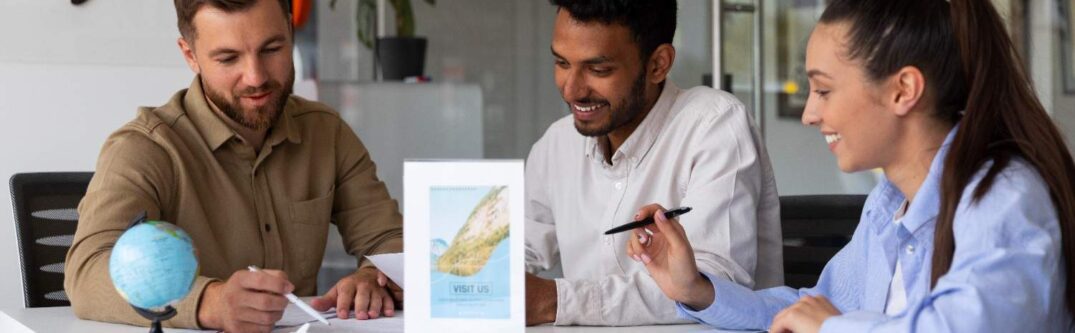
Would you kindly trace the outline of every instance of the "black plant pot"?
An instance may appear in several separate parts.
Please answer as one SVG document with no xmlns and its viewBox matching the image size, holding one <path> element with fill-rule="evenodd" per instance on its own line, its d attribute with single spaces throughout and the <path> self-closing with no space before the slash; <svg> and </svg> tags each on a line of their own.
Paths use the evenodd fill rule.
<svg viewBox="0 0 1075 333">
<path fill-rule="evenodd" d="M 382 79 L 388 81 L 400 81 L 408 77 L 423 75 L 424 70 L 425 54 L 427 42 L 426 38 L 410 37 L 385 37 L 378 38 L 376 54 L 381 68 Z"/>
</svg>

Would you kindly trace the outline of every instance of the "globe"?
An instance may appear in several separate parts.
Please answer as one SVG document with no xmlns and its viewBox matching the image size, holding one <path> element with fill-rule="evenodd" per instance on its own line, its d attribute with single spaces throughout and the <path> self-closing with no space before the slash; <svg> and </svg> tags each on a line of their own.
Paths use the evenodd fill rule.
<svg viewBox="0 0 1075 333">
<path fill-rule="evenodd" d="M 189 293 L 198 273 L 198 266 L 194 247 L 188 234 L 175 225 L 160 221 L 147 221 L 129 228 L 119 239 L 113 247 L 109 263 L 109 271 L 113 284 L 120 295 L 131 305 L 142 309 L 158 311 L 176 303 Z"/>
</svg>

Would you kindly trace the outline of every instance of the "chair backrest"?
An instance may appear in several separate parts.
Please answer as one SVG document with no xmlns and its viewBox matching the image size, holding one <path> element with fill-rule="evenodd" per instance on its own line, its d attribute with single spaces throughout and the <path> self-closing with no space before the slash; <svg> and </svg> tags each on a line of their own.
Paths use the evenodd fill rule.
<svg viewBox="0 0 1075 333">
<path fill-rule="evenodd" d="M 85 194 L 93 172 L 67 172 L 63 173 L 23 173 L 12 176 L 10 180 L 23 282 L 25 307 L 66 306 L 70 305 L 63 287 L 65 258 L 74 236 L 78 219 L 77 206 Z"/>
<path fill-rule="evenodd" d="M 789 287 L 798 288 L 815 286 L 824 267 L 833 256 L 848 243 L 860 219 L 861 212 L 867 195 L 805 195 L 801 196 L 780 196 L 783 239 L 783 247 L 785 283 Z"/>
</svg>

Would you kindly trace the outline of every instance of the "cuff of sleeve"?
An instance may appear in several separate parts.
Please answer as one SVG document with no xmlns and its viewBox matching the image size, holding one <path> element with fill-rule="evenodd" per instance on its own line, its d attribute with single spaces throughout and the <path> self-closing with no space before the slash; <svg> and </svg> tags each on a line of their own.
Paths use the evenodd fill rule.
<svg viewBox="0 0 1075 333">
<path fill-rule="evenodd" d="M 831 317 L 824 321 L 819 331 L 820 333 L 835 332 L 865 332 L 877 324 L 889 318 L 882 313 L 863 311 L 855 311 L 836 316 Z"/>
<path fill-rule="evenodd" d="M 369 267 L 375 267 L 375 265 L 370 260 L 366 260 L 366 258 L 361 258 L 359 262 L 360 262 L 358 269 L 361 269 Z"/>
<path fill-rule="evenodd" d="M 221 280 L 202 276 L 197 276 L 195 281 L 188 296 L 182 300 L 176 307 L 177 313 L 176 317 L 169 320 L 170 324 L 169 326 L 190 328 L 203 329 L 199 324 L 197 316 L 202 297 L 205 290 L 209 283 Z"/>
<path fill-rule="evenodd" d="M 391 253 L 399 253 L 403 252 L 403 239 L 400 237 L 396 237 L 385 241 L 376 248 L 371 250 L 371 251 L 365 255 L 371 255 Z M 357 261 L 358 259 L 359 264 L 358 268 L 360 269 L 374 266 L 372 262 L 363 256 L 358 256 Z"/>
<path fill-rule="evenodd" d="M 599 288 L 591 285 L 594 282 L 584 281 L 570 281 L 563 279 L 555 279 L 557 291 L 557 308 L 556 319 L 553 324 L 557 326 L 570 325 L 604 325 L 603 320 L 602 311 L 603 307 L 598 292 Z"/>
<path fill-rule="evenodd" d="M 682 318 L 689 319 L 699 322 L 706 322 L 702 318 L 707 317 L 707 313 L 712 311 L 713 308 L 717 307 L 716 296 L 719 290 L 714 280 L 716 280 L 710 274 L 702 272 L 702 275 L 714 286 L 714 299 L 710 305 L 710 306 L 704 309 L 694 309 L 685 304 L 679 302 L 675 302 L 678 316 Z"/>
<path fill-rule="evenodd" d="M 714 299 L 710 306 L 704 309 L 693 309 L 682 303 L 676 302 L 677 313 L 681 317 L 724 329 L 757 329 L 763 326 L 759 321 L 758 313 L 752 313 L 750 304 L 744 301 L 753 298 L 753 290 L 707 273 L 701 273 L 712 283 L 714 290 Z"/>
</svg>

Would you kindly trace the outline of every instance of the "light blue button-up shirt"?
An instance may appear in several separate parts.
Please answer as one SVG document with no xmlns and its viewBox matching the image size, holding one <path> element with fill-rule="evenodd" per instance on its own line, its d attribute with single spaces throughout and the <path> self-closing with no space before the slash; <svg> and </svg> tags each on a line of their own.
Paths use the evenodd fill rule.
<svg viewBox="0 0 1075 333">
<path fill-rule="evenodd" d="M 891 182 L 883 181 L 869 194 L 858 226 L 851 240 L 825 267 L 816 287 L 799 289 L 780 287 L 754 291 L 714 276 L 707 276 L 714 286 L 715 297 L 711 306 L 698 312 L 678 303 L 679 315 L 723 329 L 766 329 L 777 313 L 806 295 L 826 296 L 843 315 L 831 317 L 822 324 L 821 332 L 1058 332 L 1073 331 L 1072 319 L 1064 303 L 1065 277 L 1058 218 L 1047 186 L 1037 172 L 1022 159 L 1015 159 L 996 177 L 990 190 L 977 202 L 972 201 L 972 194 L 991 164 L 986 164 L 974 177 L 965 190 L 956 212 L 954 226 L 956 249 L 950 269 L 931 290 L 930 277 L 935 221 L 940 207 L 940 179 L 948 146 L 955 134 L 953 129 L 932 162 L 928 174 L 900 224 L 893 223 L 894 214 L 904 200 L 904 195 Z M 907 309 L 894 316 L 884 315 L 884 309 L 897 260 L 901 264 L 907 299 Z"/>
</svg>

